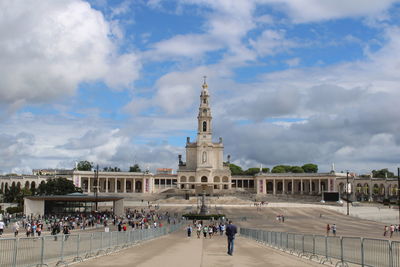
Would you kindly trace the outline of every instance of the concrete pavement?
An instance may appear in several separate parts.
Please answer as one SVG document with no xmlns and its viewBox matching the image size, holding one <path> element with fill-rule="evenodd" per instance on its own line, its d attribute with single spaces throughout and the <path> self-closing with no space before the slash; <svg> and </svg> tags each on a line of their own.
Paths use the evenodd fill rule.
<svg viewBox="0 0 400 267">
<path fill-rule="evenodd" d="M 148 266 L 157 267 L 198 267 L 220 266 L 224 267 L 263 266 L 290 267 L 297 266 L 301 267 L 312 266 L 320 266 L 319 264 L 308 260 L 299 258 L 289 254 L 267 247 L 245 238 L 237 237 L 235 241 L 234 255 L 230 257 L 227 253 L 226 236 L 216 236 L 211 239 L 202 237 L 198 240 L 197 235 L 187 239 L 185 231 L 182 230 L 161 238 L 144 243 L 108 256 L 104 256 L 77 264 L 74 266 L 119 267 L 129 267 L 133 266 L 140 267 Z"/>
</svg>

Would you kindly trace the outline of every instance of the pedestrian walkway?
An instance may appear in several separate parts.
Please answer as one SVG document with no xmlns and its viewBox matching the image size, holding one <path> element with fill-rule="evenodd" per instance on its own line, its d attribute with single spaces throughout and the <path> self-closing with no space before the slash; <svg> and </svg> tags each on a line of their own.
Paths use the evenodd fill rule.
<svg viewBox="0 0 400 267">
<path fill-rule="evenodd" d="M 211 239 L 199 239 L 195 236 L 188 238 L 185 231 L 179 231 L 170 235 L 138 245 L 111 255 L 101 257 L 74 265 L 74 266 L 119 267 L 129 267 L 133 266 L 138 267 L 158 266 L 163 267 L 203 267 L 220 266 L 225 267 L 236 266 L 234 267 L 255 266 L 289 267 L 298 266 L 320 266 L 319 264 L 308 260 L 299 258 L 294 256 L 262 245 L 256 242 L 238 236 L 235 241 L 234 256 L 227 255 L 227 244 L 225 236 L 215 236 Z"/>
</svg>

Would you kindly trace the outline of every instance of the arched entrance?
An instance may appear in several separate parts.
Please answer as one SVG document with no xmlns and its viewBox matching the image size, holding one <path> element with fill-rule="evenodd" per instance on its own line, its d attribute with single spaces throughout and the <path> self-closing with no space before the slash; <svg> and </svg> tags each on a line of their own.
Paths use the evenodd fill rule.
<svg viewBox="0 0 400 267">
<path fill-rule="evenodd" d="M 208 181 L 207 177 L 206 176 L 202 176 L 201 179 L 202 184 L 203 183 L 207 183 Z"/>
</svg>

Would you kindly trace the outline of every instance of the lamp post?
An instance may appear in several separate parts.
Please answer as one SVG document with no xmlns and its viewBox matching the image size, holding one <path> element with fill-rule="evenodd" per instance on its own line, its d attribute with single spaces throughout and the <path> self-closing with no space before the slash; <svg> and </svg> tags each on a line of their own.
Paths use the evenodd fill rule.
<svg viewBox="0 0 400 267">
<path fill-rule="evenodd" d="M 347 171 L 346 176 L 346 194 L 347 198 L 346 196 L 347 206 L 347 215 L 349 215 L 349 180 L 348 182 L 349 175 L 349 171 Z"/>
<path fill-rule="evenodd" d="M 98 198 L 99 182 L 99 167 L 98 163 L 95 170 L 94 170 L 96 185 L 94 187 L 95 204 L 95 210 L 97 213 L 98 207 L 98 203 L 97 198 Z"/>
<path fill-rule="evenodd" d="M 400 186 L 400 168 L 398 168 L 398 181 L 397 196 L 398 207 L 399 213 L 399 226 L 400 224 L 400 190 L 399 192 Z"/>
</svg>

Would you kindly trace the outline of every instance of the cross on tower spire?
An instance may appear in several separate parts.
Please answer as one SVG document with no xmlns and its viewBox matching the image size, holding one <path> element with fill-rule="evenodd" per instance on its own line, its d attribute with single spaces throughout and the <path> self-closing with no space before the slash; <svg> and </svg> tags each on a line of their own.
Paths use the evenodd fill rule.
<svg viewBox="0 0 400 267">
<path fill-rule="evenodd" d="M 206 82 L 206 80 L 207 76 L 203 76 L 203 83 L 202 88 L 204 89 L 208 88 L 208 86 Z"/>
</svg>

